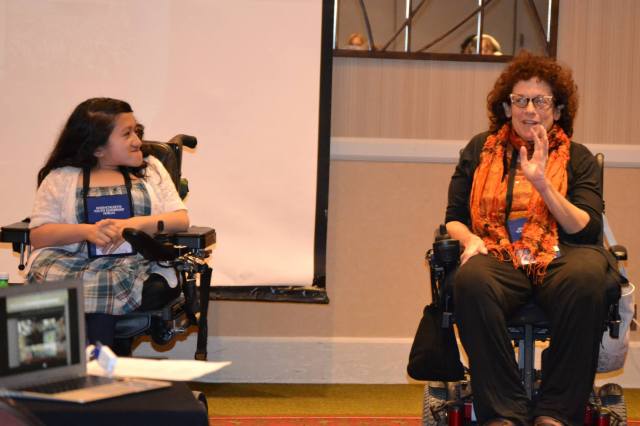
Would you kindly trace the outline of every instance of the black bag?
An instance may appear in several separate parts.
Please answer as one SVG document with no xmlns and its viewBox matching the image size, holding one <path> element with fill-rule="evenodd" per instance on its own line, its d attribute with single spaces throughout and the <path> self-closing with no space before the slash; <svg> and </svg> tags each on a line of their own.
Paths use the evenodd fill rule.
<svg viewBox="0 0 640 426">
<path fill-rule="evenodd" d="M 464 371 L 452 325 L 446 328 L 442 328 L 442 309 L 432 304 L 426 306 L 421 319 L 411 348 L 407 370 L 410 377 L 417 380 L 446 381 L 458 381 L 464 379 Z"/>
</svg>

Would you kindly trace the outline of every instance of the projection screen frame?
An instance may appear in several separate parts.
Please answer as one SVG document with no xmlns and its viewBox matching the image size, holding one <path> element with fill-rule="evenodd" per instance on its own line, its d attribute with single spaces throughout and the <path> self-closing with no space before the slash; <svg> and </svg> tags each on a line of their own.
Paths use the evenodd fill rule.
<svg viewBox="0 0 640 426">
<path fill-rule="evenodd" d="M 273 302 L 287 302 L 321 304 L 328 304 L 329 300 L 326 290 L 326 261 L 329 183 L 330 153 L 331 113 L 333 46 L 334 0 L 323 0 L 322 4 L 320 80 L 319 92 L 318 149 L 316 191 L 316 202 L 314 244 L 314 266 L 313 281 L 310 286 L 289 286 L 285 285 L 257 286 L 211 286 L 210 300 L 256 301 Z"/>
</svg>

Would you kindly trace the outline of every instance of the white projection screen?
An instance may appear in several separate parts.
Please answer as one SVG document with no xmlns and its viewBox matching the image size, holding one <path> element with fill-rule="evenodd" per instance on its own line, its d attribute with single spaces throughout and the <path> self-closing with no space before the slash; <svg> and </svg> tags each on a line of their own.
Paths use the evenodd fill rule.
<svg viewBox="0 0 640 426">
<path fill-rule="evenodd" d="M 183 176 L 189 180 L 191 192 L 186 201 L 193 225 L 215 227 L 218 240 L 212 258 L 214 284 L 223 286 L 272 285 L 310 285 L 313 279 L 318 149 L 322 0 L 0 0 L 0 120 L 2 203 L 0 222 L 3 226 L 29 216 L 36 186 L 36 176 L 70 112 L 80 101 L 101 95 L 129 101 L 138 120 L 146 126 L 145 139 L 163 141 L 181 132 L 198 137 L 197 149 L 183 153 Z M 17 259 L 5 243 L 0 253 L 0 270 L 11 272 L 11 281 L 22 281 L 16 270 Z"/>
</svg>

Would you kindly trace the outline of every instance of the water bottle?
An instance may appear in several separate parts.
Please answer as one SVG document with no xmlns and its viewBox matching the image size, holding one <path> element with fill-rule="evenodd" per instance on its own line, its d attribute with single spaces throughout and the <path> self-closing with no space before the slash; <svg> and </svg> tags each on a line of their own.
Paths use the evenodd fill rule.
<svg viewBox="0 0 640 426">
<path fill-rule="evenodd" d="M 0 288 L 4 288 L 9 286 L 9 274 L 5 272 L 0 272 Z"/>
</svg>

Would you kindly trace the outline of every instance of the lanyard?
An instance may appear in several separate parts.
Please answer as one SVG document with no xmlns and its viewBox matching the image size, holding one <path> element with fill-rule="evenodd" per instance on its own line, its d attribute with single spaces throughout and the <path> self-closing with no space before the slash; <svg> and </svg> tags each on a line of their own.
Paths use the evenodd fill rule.
<svg viewBox="0 0 640 426">
<path fill-rule="evenodd" d="M 89 168 L 83 168 L 83 184 L 82 191 L 84 210 L 84 222 L 89 224 L 89 219 L 88 217 L 89 211 L 87 203 L 88 194 L 90 186 L 90 177 L 91 173 Z M 118 168 L 122 175 L 123 175 L 131 213 L 133 216 L 133 203 L 131 191 L 132 191 L 132 185 L 130 175 L 124 168 L 120 167 Z"/>
<path fill-rule="evenodd" d="M 516 170 L 518 159 L 518 151 L 513 147 L 511 159 L 509 167 L 509 171 L 507 183 L 506 205 L 505 212 L 505 225 L 509 230 L 508 226 L 509 216 L 511 211 L 513 198 L 513 193 Z M 511 238 L 510 234 L 509 236 L 510 240 Z"/>
</svg>

